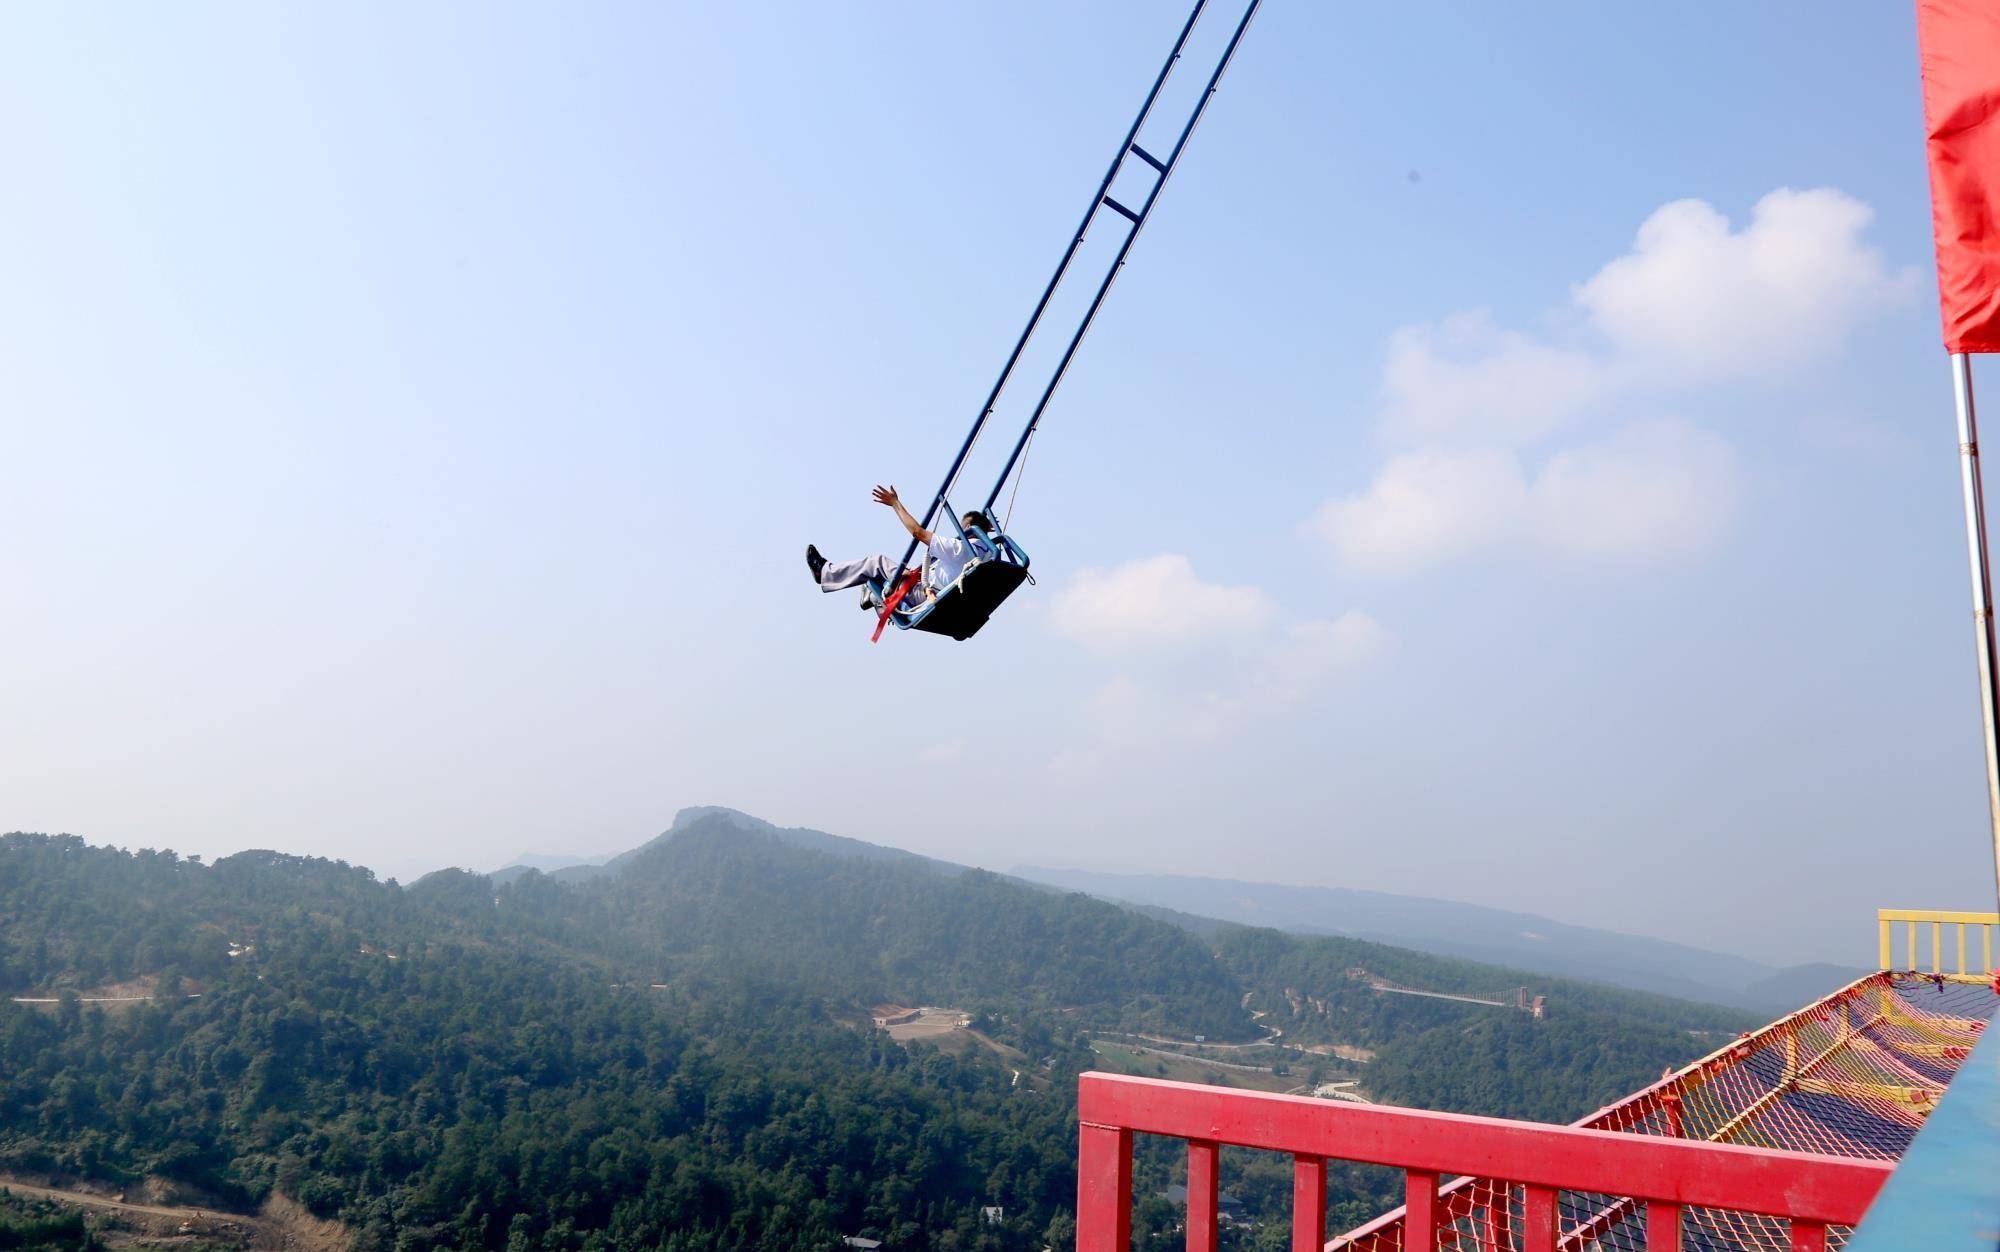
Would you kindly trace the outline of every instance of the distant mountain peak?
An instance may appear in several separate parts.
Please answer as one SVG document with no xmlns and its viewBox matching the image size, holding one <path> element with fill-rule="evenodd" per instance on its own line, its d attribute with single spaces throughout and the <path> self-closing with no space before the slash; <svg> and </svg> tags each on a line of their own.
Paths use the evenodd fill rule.
<svg viewBox="0 0 2000 1252">
<path fill-rule="evenodd" d="M 768 821 L 729 807 L 713 805 L 687 806 L 678 811 L 665 834 L 671 836 L 698 824 L 714 819 L 748 830 L 760 833 L 779 833 L 781 828 Z"/>
<path fill-rule="evenodd" d="M 538 871 L 566 881 L 580 881 L 622 868 L 636 854 L 697 826 L 725 825 L 747 832 L 780 834 L 779 828 L 762 819 L 725 806 L 698 805 L 685 807 L 676 813 L 670 826 L 661 834 L 636 847 L 621 852 L 584 855 L 553 853 L 524 853 L 489 875 L 497 882 L 509 881 L 529 871 Z"/>
<path fill-rule="evenodd" d="M 952 876 L 966 868 L 898 849 L 805 828 L 787 828 L 725 805 L 692 805 L 678 810 L 667 830 L 637 846 L 614 855 L 587 858 L 545 854 L 527 854 L 489 875 L 497 885 L 538 870 L 557 880 L 572 883 L 623 874 L 637 859 L 685 836 L 712 837 L 750 836 L 773 839 L 790 845 L 849 858 L 900 861 L 927 866 L 935 872 Z"/>
</svg>

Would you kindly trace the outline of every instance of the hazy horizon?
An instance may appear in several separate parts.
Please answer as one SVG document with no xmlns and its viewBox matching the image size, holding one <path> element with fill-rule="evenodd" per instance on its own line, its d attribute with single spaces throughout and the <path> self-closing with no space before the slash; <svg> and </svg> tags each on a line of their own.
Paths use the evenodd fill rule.
<svg viewBox="0 0 2000 1252">
<path fill-rule="evenodd" d="M 973 867 L 1034 880 L 1037 870 L 1059 873 L 1071 871 L 1137 877 L 1151 876 L 1259 886 L 1281 886 L 1359 891 L 1388 896 L 1461 904 L 1538 917 L 1547 915 L 1502 901 L 1431 895 L 1421 891 L 1362 887 L 1340 882 L 1244 879 L 1217 873 L 1167 873 L 1142 864 L 1049 856 L 1034 862 L 1019 861 L 1012 863 L 976 858 L 962 862 Z M 566 866 L 601 864 L 672 832 L 674 821 L 635 839 L 631 843 L 588 853 L 571 853 L 526 849 L 488 863 L 471 864 L 418 857 L 400 860 L 348 861 L 374 873 L 378 879 L 408 885 L 426 875 L 444 870 L 465 870 L 485 874 L 522 865 L 547 871 Z M 1865 967 L 1873 957 L 1875 936 L 1871 927 L 1865 934 L 1858 932 L 1846 951 L 1795 962 L 1767 961 L 1774 967 L 1820 963 Z M 1743 954 L 1730 944 L 1692 942 L 1612 924 L 1592 928 L 1717 952 Z M 675 815 L 691 810 L 724 808 L 764 821 L 760 813 L 728 806 L 698 804 L 683 806 Z M 843 836 L 886 847 L 902 846 L 849 833 Z M 783 827 L 820 830 L 809 823 L 772 823 Z M 1340 919 L 1328 916 L 1321 924 L 1338 930 Z M 246 847 L 219 854 L 224 856 L 247 851 L 276 850 Z"/>
</svg>

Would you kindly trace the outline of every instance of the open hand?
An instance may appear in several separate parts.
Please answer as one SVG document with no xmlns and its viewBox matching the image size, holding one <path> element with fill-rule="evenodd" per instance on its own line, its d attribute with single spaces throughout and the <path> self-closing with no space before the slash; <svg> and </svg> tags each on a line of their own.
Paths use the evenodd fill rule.
<svg viewBox="0 0 2000 1252">
<path fill-rule="evenodd" d="M 900 502 L 898 494 L 893 485 L 885 487 L 878 484 L 872 491 L 872 497 L 876 503 L 893 508 L 897 507 Z"/>
</svg>

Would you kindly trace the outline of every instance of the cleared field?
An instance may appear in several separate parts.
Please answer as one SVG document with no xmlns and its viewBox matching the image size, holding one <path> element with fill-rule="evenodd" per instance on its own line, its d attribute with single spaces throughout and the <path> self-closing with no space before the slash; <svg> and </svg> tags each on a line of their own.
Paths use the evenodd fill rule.
<svg viewBox="0 0 2000 1252">
<path fill-rule="evenodd" d="M 927 1007 L 922 1009 L 910 1020 L 896 1022 L 883 1027 L 891 1037 L 899 1042 L 922 1040 L 933 1042 L 964 1028 L 961 1024 L 968 1020 L 968 1015 L 956 1009 Z"/>
<path fill-rule="evenodd" d="M 982 1049 L 992 1053 L 1016 1071 L 1022 1081 L 1039 1090 L 1048 1086 L 1046 1077 L 1034 1072 L 1029 1058 L 1017 1049 L 993 1039 L 967 1025 L 970 1016 L 958 1009 L 931 1007 L 911 1011 L 887 1005 L 893 1012 L 885 1015 L 878 1006 L 876 1025 L 898 1043 L 922 1042 L 954 1056 Z"/>
<path fill-rule="evenodd" d="M 1373 1061 L 1376 1055 L 1373 1050 L 1353 1045 L 1343 1044 L 1317 1044 L 1313 1045 L 1301 1045 L 1301 1050 L 1318 1055 L 1330 1056 L 1347 1061 L 1364 1064 Z"/>
<path fill-rule="evenodd" d="M 1306 1080 L 1300 1075 L 1281 1075 L 1242 1067 L 1226 1068 L 1194 1058 L 1155 1051 L 1142 1051 L 1138 1047 L 1094 1040 L 1092 1047 L 1104 1069 L 1113 1072 L 1242 1089 L 1283 1093 L 1302 1091 Z"/>
</svg>

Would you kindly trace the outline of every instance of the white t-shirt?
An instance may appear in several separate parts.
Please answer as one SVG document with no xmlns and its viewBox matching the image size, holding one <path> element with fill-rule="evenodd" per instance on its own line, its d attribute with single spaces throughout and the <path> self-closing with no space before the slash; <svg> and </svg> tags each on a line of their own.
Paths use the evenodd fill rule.
<svg viewBox="0 0 2000 1252">
<path fill-rule="evenodd" d="M 933 531 L 929 551 L 928 581 L 934 591 L 941 592 L 956 582 L 968 562 L 975 556 L 984 554 L 984 547 L 975 541 L 970 545 L 955 535 L 939 530 Z"/>
</svg>

